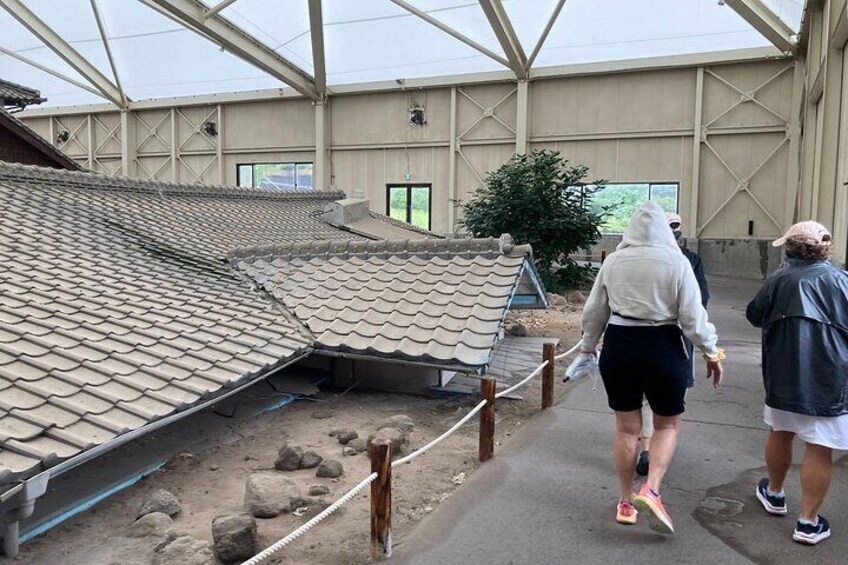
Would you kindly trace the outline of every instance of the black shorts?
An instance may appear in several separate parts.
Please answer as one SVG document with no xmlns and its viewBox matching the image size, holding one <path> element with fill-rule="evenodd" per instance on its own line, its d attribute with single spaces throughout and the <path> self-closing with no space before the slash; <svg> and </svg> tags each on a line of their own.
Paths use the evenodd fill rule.
<svg viewBox="0 0 848 565">
<path fill-rule="evenodd" d="M 655 326 L 620 326 L 609 324 L 606 329 L 604 343 L 599 362 L 599 368 L 607 394 L 610 408 L 616 411 L 632 411 L 641 409 L 643 394 L 654 413 L 661 416 L 671 417 L 683 413 L 685 406 L 684 399 L 690 372 L 690 362 L 684 351 L 681 330 L 675 325 Z"/>
</svg>

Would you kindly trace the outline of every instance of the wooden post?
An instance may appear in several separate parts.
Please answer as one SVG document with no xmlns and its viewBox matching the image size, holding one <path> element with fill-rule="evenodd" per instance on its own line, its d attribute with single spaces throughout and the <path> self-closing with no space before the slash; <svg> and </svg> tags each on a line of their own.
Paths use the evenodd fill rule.
<svg viewBox="0 0 848 565">
<path fill-rule="evenodd" d="M 479 458 L 480 462 L 485 462 L 494 456 L 495 411 L 495 388 L 496 382 L 494 378 L 483 378 L 481 381 L 481 397 L 487 401 L 487 403 L 480 412 L 479 443 Z"/>
<path fill-rule="evenodd" d="M 391 525 L 392 495 L 391 472 L 392 449 L 391 441 L 383 439 L 374 439 L 371 443 L 371 471 L 378 473 L 378 477 L 371 483 L 371 538 L 370 561 L 377 560 L 378 555 L 382 558 L 390 557 L 392 548 Z M 378 544 L 381 548 L 378 554 Z"/>
<path fill-rule="evenodd" d="M 602 266 L 605 261 L 607 255 L 607 251 L 606 250 L 602 250 L 601 253 L 601 262 Z"/>
<path fill-rule="evenodd" d="M 555 354 L 555 343 L 545 343 L 543 346 L 543 360 L 549 363 L 543 368 L 542 375 L 542 404 L 541 408 L 545 409 L 553 405 L 554 393 Z"/>
</svg>

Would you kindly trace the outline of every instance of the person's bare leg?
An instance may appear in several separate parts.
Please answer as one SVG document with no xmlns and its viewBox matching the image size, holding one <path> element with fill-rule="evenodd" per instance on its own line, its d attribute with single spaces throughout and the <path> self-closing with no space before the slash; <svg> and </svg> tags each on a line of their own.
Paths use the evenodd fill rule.
<svg viewBox="0 0 848 565">
<path fill-rule="evenodd" d="M 662 480 L 667 470 L 676 447 L 678 431 L 682 416 L 665 417 L 654 414 L 654 425 L 655 429 L 651 447 L 651 461 L 648 475 L 647 484 L 655 493 L 659 493 Z"/>
<path fill-rule="evenodd" d="M 620 484 L 621 500 L 630 501 L 633 495 L 633 479 L 636 463 L 636 452 L 641 426 L 641 414 L 639 410 L 632 411 L 615 411 L 616 425 L 614 444 L 614 461 Z"/>
<path fill-rule="evenodd" d="M 792 462 L 793 456 L 793 442 L 795 435 L 793 432 L 770 430 L 765 445 L 765 459 L 767 467 L 769 483 L 768 490 L 773 493 L 778 493 L 782 491 L 785 479 Z"/>
<path fill-rule="evenodd" d="M 800 518 L 814 523 L 829 488 L 832 474 L 832 449 L 825 447 L 807 443 L 805 449 L 801 470 L 802 499 Z"/>
</svg>

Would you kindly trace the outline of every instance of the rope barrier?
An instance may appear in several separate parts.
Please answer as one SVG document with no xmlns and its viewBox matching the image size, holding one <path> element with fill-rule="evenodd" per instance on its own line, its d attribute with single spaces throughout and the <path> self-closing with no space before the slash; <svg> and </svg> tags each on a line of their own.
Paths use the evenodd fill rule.
<svg viewBox="0 0 848 565">
<path fill-rule="evenodd" d="M 520 382 L 496 394 L 494 398 L 500 398 L 512 392 L 525 385 L 548 365 L 548 361 L 544 361 L 541 365 L 536 368 L 531 374 Z"/>
<path fill-rule="evenodd" d="M 555 356 L 555 360 L 557 361 L 561 360 L 577 351 L 582 345 L 582 340 L 579 342 L 573 347 L 569 350 L 559 355 Z"/>
<path fill-rule="evenodd" d="M 393 468 L 410 462 L 441 442 L 452 434 L 463 425 L 472 417 L 476 414 L 487 404 L 487 400 L 482 400 L 465 416 L 461 419 L 453 426 L 441 435 L 416 451 L 402 458 L 397 460 L 392 463 Z"/>
<path fill-rule="evenodd" d="M 376 472 L 371 474 L 337 500 L 330 506 L 284 538 L 278 541 L 250 559 L 242 563 L 242 565 L 257 565 L 300 537 L 351 500 L 374 481 L 378 476 Z M 407 464 L 414 460 L 442 442 L 454 433 L 480 411 L 487 404 L 487 400 L 482 400 L 455 424 L 441 435 L 407 456 L 392 462 L 392 468 Z M 549 364 L 545 361 L 530 374 L 520 382 L 498 393 L 494 397 L 499 398 L 508 394 L 527 384 L 532 378 L 536 376 Z M 556 357 L 556 360 L 562 359 L 575 351 L 582 345 L 580 341 L 572 349 Z"/>
<path fill-rule="evenodd" d="M 284 538 L 272 545 L 250 559 L 242 563 L 242 565 L 257 565 L 295 540 L 336 511 L 367 487 L 378 477 L 377 473 L 372 473 L 330 506 Z"/>
</svg>

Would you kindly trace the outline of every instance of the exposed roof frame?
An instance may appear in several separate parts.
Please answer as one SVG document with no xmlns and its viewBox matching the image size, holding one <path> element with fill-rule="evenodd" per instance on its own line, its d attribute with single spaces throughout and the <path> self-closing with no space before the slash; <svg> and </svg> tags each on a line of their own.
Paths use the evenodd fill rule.
<svg viewBox="0 0 848 565">
<path fill-rule="evenodd" d="M 63 74 L 15 52 L 0 46 L 0 53 L 7 55 L 40 70 L 99 97 L 103 97 L 102 93 L 86 84 L 80 82 Z"/>
<path fill-rule="evenodd" d="M 784 53 L 794 53 L 798 45 L 798 37 L 795 31 L 772 11 L 762 0 L 724 0 L 726 4 L 736 12 L 763 36 Z"/>
<path fill-rule="evenodd" d="M 123 107 L 127 107 L 128 103 L 128 99 L 122 86 L 114 59 L 105 24 L 100 10 L 98 4 L 98 0 L 90 0 L 91 5 L 96 21 L 98 29 L 112 72 L 117 87 L 122 97 Z"/>
<path fill-rule="evenodd" d="M 119 107 L 126 108 L 125 98 L 120 89 L 105 76 L 90 62 L 71 46 L 54 30 L 39 18 L 19 0 L 0 0 L 0 5 L 4 8 L 27 29 L 92 84 L 98 90 L 97 94 L 109 100 Z"/>
<path fill-rule="evenodd" d="M 324 95 L 326 92 L 326 70 L 323 28 L 322 0 L 308 0 L 311 42 L 312 49 L 315 85 L 319 94 Z"/>
<path fill-rule="evenodd" d="M 203 19 L 205 20 L 216 15 L 226 8 L 227 8 L 238 0 L 222 0 L 213 6 L 204 14 Z"/>
<path fill-rule="evenodd" d="M 250 34 L 219 14 L 208 17 L 209 8 L 199 0 L 139 0 L 143 3 L 167 15 L 176 21 L 202 36 L 218 44 L 224 49 L 281 81 L 289 85 L 302 94 L 314 100 L 320 99 L 314 78 L 267 46 L 258 41 Z"/>
<path fill-rule="evenodd" d="M 527 61 L 526 68 L 528 74 L 546 40 L 565 4 L 566 0 L 559 0 L 553 11 L 544 29 L 530 55 Z"/>
<path fill-rule="evenodd" d="M 407 11 L 427 22 L 451 36 L 501 64 L 506 67 L 510 67 L 509 61 L 501 56 L 475 41 L 462 34 L 433 17 L 424 11 L 419 9 L 403 0 L 390 0 L 395 4 Z"/>
<path fill-rule="evenodd" d="M 528 59 L 507 15 L 500 0 L 478 0 L 509 62 L 509 66 L 515 74 L 517 79 L 522 80 L 526 79 L 528 75 Z"/>
</svg>

